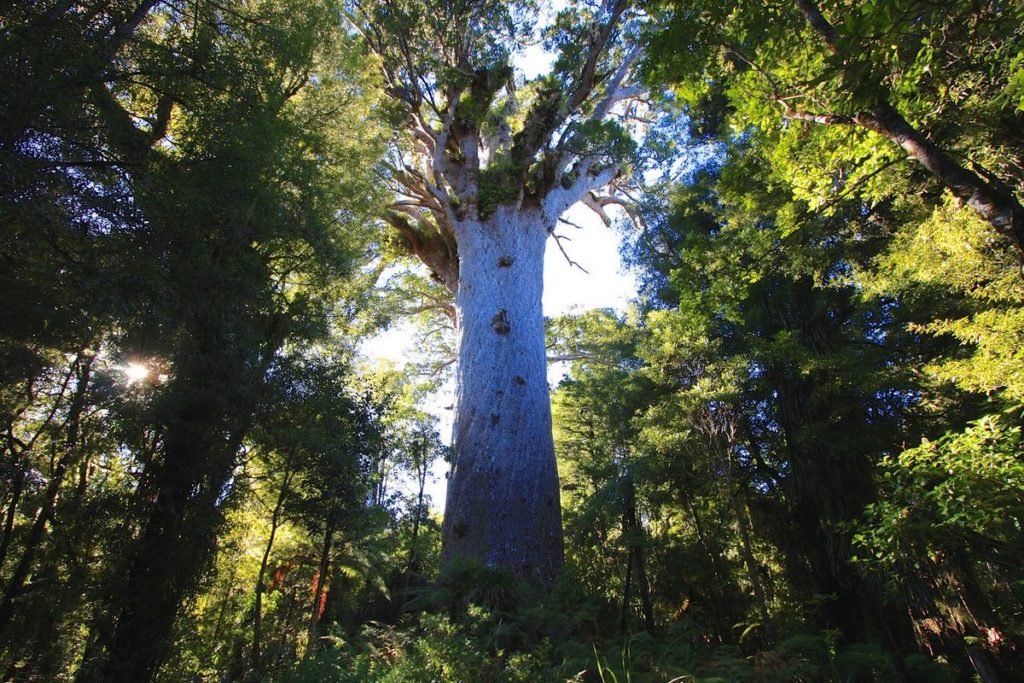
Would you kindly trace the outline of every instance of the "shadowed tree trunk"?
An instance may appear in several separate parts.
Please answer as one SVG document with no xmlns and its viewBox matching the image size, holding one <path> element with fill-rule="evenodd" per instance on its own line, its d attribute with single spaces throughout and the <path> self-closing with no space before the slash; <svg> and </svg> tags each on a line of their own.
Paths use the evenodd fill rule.
<svg viewBox="0 0 1024 683">
<path fill-rule="evenodd" d="M 61 455 L 49 478 L 41 505 L 36 512 L 24 543 L 22 555 L 12 573 L 0 602 L 0 634 L 7 628 L 15 611 L 16 601 L 21 595 L 32 569 L 36 554 L 46 534 L 46 528 L 53 518 L 61 488 L 68 471 L 81 454 L 79 441 L 82 415 L 92 373 L 92 366 L 95 356 L 94 352 L 81 352 L 74 364 L 76 379 L 75 389 L 71 399 L 66 420 L 66 433 Z"/>
<path fill-rule="evenodd" d="M 723 570 L 720 566 L 720 554 L 711 547 L 696 508 L 693 494 L 685 485 L 680 487 L 680 491 L 685 509 L 688 513 L 699 543 L 704 552 L 718 587 L 724 587 L 729 585 L 728 572 Z M 726 637 L 728 633 L 728 625 L 724 623 L 717 599 L 722 593 L 718 591 L 711 595 L 707 605 L 712 620 L 716 638 L 719 643 L 726 642 Z"/>
<path fill-rule="evenodd" d="M 48 431 L 59 410 L 63 407 L 65 395 L 78 370 L 77 363 L 73 363 L 64 374 L 64 378 L 48 414 L 27 442 L 21 442 L 14 436 L 10 423 L 7 428 L 8 451 L 11 465 L 14 471 L 10 489 L 10 500 L 5 516 L 3 534 L 0 540 L 0 570 L 5 564 L 14 533 L 15 519 L 26 481 L 28 458 L 39 438 Z"/>
<path fill-rule="evenodd" d="M 255 587 L 254 594 L 252 641 L 252 668 L 255 673 L 260 674 L 262 670 L 262 601 L 267 568 L 277 531 L 281 524 L 281 518 L 285 503 L 290 491 L 293 472 L 292 467 L 292 460 L 289 456 L 286 461 L 283 479 L 274 508 L 272 512 L 270 533 L 262 556 Z"/>
<path fill-rule="evenodd" d="M 425 489 L 428 472 L 428 463 L 426 459 L 426 446 L 424 443 L 421 447 L 421 452 L 416 462 L 416 473 L 418 485 L 417 501 L 410 538 L 409 556 L 407 562 L 407 574 L 420 572 L 420 563 L 417 545 L 419 533 L 424 511 L 424 505 Z"/>
<path fill-rule="evenodd" d="M 171 645 L 174 623 L 182 602 L 194 591 L 200 576 L 212 559 L 223 516 L 220 509 L 243 440 L 249 431 L 265 373 L 284 336 L 283 319 L 275 315 L 257 352 L 233 356 L 230 331 L 196 330 L 192 336 L 198 346 L 184 351 L 175 366 L 180 374 L 168 395 L 166 433 L 160 465 L 154 467 L 139 500 L 152 499 L 138 538 L 130 542 L 122 571 L 108 579 L 103 602 L 106 611 L 96 617 L 94 634 L 76 681 L 143 683 L 153 680 Z M 259 325 L 258 319 L 245 325 Z"/>
<path fill-rule="evenodd" d="M 314 594 L 310 612 L 307 642 L 304 657 L 308 659 L 317 647 L 319 635 L 319 625 L 323 611 L 322 606 L 323 598 L 326 585 L 328 572 L 330 568 L 330 555 L 332 548 L 335 529 L 333 518 L 329 518 L 326 522 L 317 573 L 315 579 Z"/>
<path fill-rule="evenodd" d="M 627 565 L 624 591 L 623 608 L 620 627 L 623 632 L 628 632 L 628 617 L 631 610 L 633 574 L 635 573 L 637 589 L 641 602 L 641 612 L 643 616 L 645 628 L 649 631 L 654 629 L 653 609 L 650 597 L 650 589 L 646 571 L 645 548 L 645 533 L 638 514 L 636 504 L 636 488 L 632 475 L 626 474 L 623 479 L 623 506 L 622 525 L 627 547 Z"/>
<path fill-rule="evenodd" d="M 774 632 L 766 595 L 761 578 L 761 568 L 754 555 L 746 509 L 740 503 L 737 496 L 734 492 L 731 499 L 734 512 L 737 518 L 739 535 L 741 543 L 740 550 L 751 586 L 753 591 L 759 615 L 762 620 L 762 631 L 766 642 L 770 644 L 774 638 Z"/>
</svg>

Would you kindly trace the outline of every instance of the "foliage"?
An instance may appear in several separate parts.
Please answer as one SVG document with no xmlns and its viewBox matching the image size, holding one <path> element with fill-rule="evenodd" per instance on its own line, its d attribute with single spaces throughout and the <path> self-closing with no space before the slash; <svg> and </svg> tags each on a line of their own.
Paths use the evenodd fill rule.
<svg viewBox="0 0 1024 683">
<path fill-rule="evenodd" d="M 376 194 L 370 177 L 347 170 L 373 161 L 380 142 L 372 124 L 359 139 L 338 132 L 371 112 L 374 84 L 363 77 L 359 54 L 341 49 L 344 38 L 331 24 L 326 3 L 266 3 L 99 3 L 19 5 L 16 21 L 4 24 L 5 95 L 14 98 L 5 113 L 3 201 L 5 293 L 71 288 L 50 306 L 5 306 L 13 315 L 3 334 L 3 352 L 16 360 L 4 378 L 4 414 L 11 468 L 5 472 L 4 611 L 5 660 L 18 677 L 46 679 L 77 669 L 79 679 L 148 679 L 168 654 L 179 606 L 199 594 L 238 485 L 236 462 L 261 409 L 274 410 L 269 368 L 285 345 L 305 345 L 328 334 L 327 313 L 341 292 L 336 283 L 355 265 Z M 64 577 L 73 599 L 43 589 Z M 25 477 L 36 472 L 45 486 L 26 491 Z M 53 377 L 65 377 L 56 395 L 45 391 Z M 45 622 L 30 618 L 36 611 L 52 614 Z M 55 210 L 36 211 L 39 201 Z M 62 314 L 67 302 L 78 313 Z"/>
<path fill-rule="evenodd" d="M 884 474 L 894 497 L 881 504 L 877 504 L 868 511 L 878 526 L 859 535 L 859 542 L 874 552 L 872 559 L 890 567 L 910 557 L 935 553 L 937 547 L 970 545 L 974 538 L 1004 548 L 1011 554 L 1016 552 L 1023 509 L 1019 494 L 1023 481 L 1019 409 L 1000 415 L 988 416 L 971 424 L 962 432 L 950 433 L 935 441 L 927 441 L 883 462 Z"/>
<path fill-rule="evenodd" d="M 1021 559 L 1020 528 L 1024 511 L 1020 495 L 1022 471 L 1019 407 L 998 415 L 990 415 L 970 424 L 963 432 L 948 433 L 936 441 L 927 441 L 882 462 L 886 498 L 868 508 L 864 527 L 857 533 L 857 542 L 866 554 L 862 562 L 884 568 L 895 591 L 914 591 L 916 582 L 923 581 L 932 589 L 937 611 L 960 631 L 998 651 L 1008 638 L 1019 637 L 1021 622 L 1007 607 L 1020 602 L 1018 571 Z M 921 624 L 924 637 L 934 637 L 925 622 Z M 970 594 L 975 603 L 967 603 L 962 596 Z"/>
<path fill-rule="evenodd" d="M 934 202 L 938 185 L 970 205 L 965 183 L 1019 210 L 1020 140 L 1006 125 L 1019 129 L 1020 113 L 1009 96 L 1020 68 L 1013 58 L 1021 48 L 1020 9 L 997 2 L 957 2 L 938 4 L 908 0 L 862 3 L 809 1 L 805 2 L 658 2 L 661 24 L 653 36 L 647 70 L 651 77 L 673 86 L 679 99 L 701 120 L 710 119 L 721 136 L 751 135 L 774 151 L 767 157 L 775 175 L 793 196 L 827 213 L 843 198 L 859 198 L 872 205 L 896 187 L 922 191 Z M 1020 247 L 1019 228 L 1002 232 Z M 678 35 L 690 36 L 689 42 L 675 40 Z M 958 180 L 945 173 L 955 167 Z M 904 144 L 914 136 L 916 147 Z"/>
<path fill-rule="evenodd" d="M 932 319 L 915 320 L 912 330 L 929 335 L 947 336 L 957 340 L 957 348 L 927 366 L 927 370 L 941 380 L 953 383 L 970 391 L 986 393 L 1012 404 L 1020 401 L 1024 393 L 1019 361 L 1024 335 L 1023 311 L 1024 287 L 1017 259 L 1000 243 L 990 226 L 962 212 L 947 202 L 928 217 L 897 235 L 889 249 L 879 260 L 879 269 L 869 284 L 877 289 L 888 288 L 908 299 L 927 297 L 935 289 L 955 293 L 966 299 L 960 308 L 937 308 Z"/>
</svg>

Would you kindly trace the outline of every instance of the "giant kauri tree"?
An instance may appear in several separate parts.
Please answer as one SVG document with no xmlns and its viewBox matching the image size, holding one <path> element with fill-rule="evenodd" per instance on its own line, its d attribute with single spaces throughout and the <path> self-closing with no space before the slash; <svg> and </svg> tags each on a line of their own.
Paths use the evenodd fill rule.
<svg viewBox="0 0 1024 683">
<path fill-rule="evenodd" d="M 458 354 L 454 448 L 443 535 L 445 563 L 461 557 L 508 570 L 542 584 L 551 583 L 563 560 L 558 480 L 553 449 L 541 303 L 544 249 L 564 211 L 581 201 L 602 214 L 605 205 L 619 201 L 613 188 L 626 172 L 633 143 L 616 116 L 638 92 L 631 77 L 639 49 L 627 38 L 639 22 L 626 1 L 579 2 L 559 14 L 546 34 L 546 44 L 557 56 L 550 74 L 525 81 L 513 71 L 513 54 L 530 35 L 531 7 L 526 3 L 415 0 L 407 2 L 351 2 L 347 15 L 378 60 L 403 133 L 386 176 L 396 195 L 385 220 L 396 230 L 403 246 L 423 262 L 454 296 L 458 338 Z"/>
</svg>

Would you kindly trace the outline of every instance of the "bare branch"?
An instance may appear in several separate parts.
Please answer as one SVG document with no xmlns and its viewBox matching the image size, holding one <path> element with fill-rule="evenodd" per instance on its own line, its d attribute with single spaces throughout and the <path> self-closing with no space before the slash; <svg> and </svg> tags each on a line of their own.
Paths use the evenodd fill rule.
<svg viewBox="0 0 1024 683">
<path fill-rule="evenodd" d="M 602 221 L 606 226 L 610 227 L 612 222 L 610 217 L 605 210 L 605 205 L 591 192 L 584 193 L 580 200 L 581 203 L 595 213 Z"/>
<path fill-rule="evenodd" d="M 574 353 L 554 355 L 547 356 L 547 363 L 570 362 L 580 360 L 584 360 L 592 358 L 592 354 L 581 352 Z"/>
<path fill-rule="evenodd" d="M 789 107 L 787 103 L 778 99 L 785 107 L 784 116 L 790 119 L 815 123 L 825 125 L 852 125 L 855 121 L 850 117 L 841 115 L 829 114 L 817 114 L 810 112 L 799 111 Z"/>
<path fill-rule="evenodd" d="M 555 238 L 555 242 L 570 267 L 575 267 L 587 274 L 590 273 L 577 262 L 570 258 L 561 243 L 562 240 L 571 241 L 571 238 L 564 236 L 558 235 L 551 229 L 550 234 Z"/>
<path fill-rule="evenodd" d="M 433 364 L 428 375 L 436 377 L 444 370 L 448 367 L 456 363 L 457 359 L 455 356 L 439 361 Z"/>
<path fill-rule="evenodd" d="M 621 197 L 617 195 L 608 195 L 600 199 L 603 205 L 618 205 L 637 229 L 646 229 L 646 223 L 637 208 L 637 203 L 632 197 Z M 622 194 L 627 194 L 624 190 Z"/>
<path fill-rule="evenodd" d="M 581 226 L 563 217 L 559 217 L 558 221 L 576 229 L 582 230 L 584 226 Z"/>
</svg>

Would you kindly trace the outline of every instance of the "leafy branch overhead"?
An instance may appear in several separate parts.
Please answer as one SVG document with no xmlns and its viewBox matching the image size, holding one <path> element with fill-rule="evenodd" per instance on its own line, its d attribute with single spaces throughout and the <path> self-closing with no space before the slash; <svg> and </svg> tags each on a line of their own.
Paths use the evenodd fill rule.
<svg viewBox="0 0 1024 683">
<path fill-rule="evenodd" d="M 1024 168 L 1019 151 L 1005 136 L 989 141 L 978 135 L 977 121 L 996 115 L 1005 119 L 997 124 L 1008 132 L 1021 127 L 1019 56 L 1024 45 L 1024 10 L 1013 3 L 955 1 L 946 3 L 894 0 L 865 4 L 841 0 L 725 3 L 682 0 L 659 3 L 667 27 L 654 38 L 647 69 L 651 75 L 677 83 L 680 96 L 696 110 L 716 100 L 733 110 L 733 124 L 751 123 L 765 131 L 790 126 L 797 132 L 808 125 L 852 129 L 852 133 L 811 134 L 820 139 L 853 139 L 849 156 L 819 155 L 843 166 L 807 183 L 826 196 L 832 183 L 861 194 L 885 187 L 900 153 L 1024 252 Z M 691 43 L 677 41 L 678 35 L 691 36 Z M 891 146 L 877 145 L 879 137 Z"/>
</svg>

